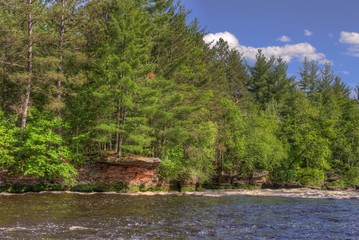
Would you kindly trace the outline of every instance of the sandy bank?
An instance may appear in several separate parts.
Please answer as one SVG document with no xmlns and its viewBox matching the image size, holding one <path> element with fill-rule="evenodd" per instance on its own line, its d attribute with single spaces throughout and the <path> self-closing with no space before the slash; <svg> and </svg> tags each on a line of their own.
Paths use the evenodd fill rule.
<svg viewBox="0 0 359 240">
<path fill-rule="evenodd" d="M 241 195 L 252 196 L 268 196 L 285 197 L 308 198 L 321 198 L 344 199 L 359 199 L 359 191 L 351 191 L 347 190 L 343 191 L 335 191 L 321 190 L 306 188 L 302 188 L 298 189 L 269 189 L 247 190 L 210 190 L 194 192 L 150 192 L 128 193 L 123 193 L 126 195 L 151 195 L 149 196 L 158 195 L 184 195 L 201 196 L 216 197 Z"/>
<path fill-rule="evenodd" d="M 234 196 L 239 196 L 243 195 L 250 196 L 269 196 L 284 197 L 307 198 L 320 198 L 343 199 L 359 199 L 359 191 L 350 190 L 340 191 L 335 191 L 321 190 L 306 188 L 299 188 L 295 189 L 268 189 L 246 190 L 209 190 L 193 192 L 146 192 L 124 193 L 107 192 L 103 193 L 97 193 L 93 192 L 89 193 L 85 193 L 68 191 L 60 191 L 42 192 L 36 194 L 43 194 L 49 193 L 54 194 L 78 194 L 82 195 L 103 194 L 111 194 L 133 196 L 152 196 L 159 195 L 190 196 L 206 196 L 211 197 Z M 5 193 L 0 193 L 0 196 L 20 195 L 19 194 Z M 25 194 L 35 194 L 37 193 L 22 193 Z"/>
</svg>

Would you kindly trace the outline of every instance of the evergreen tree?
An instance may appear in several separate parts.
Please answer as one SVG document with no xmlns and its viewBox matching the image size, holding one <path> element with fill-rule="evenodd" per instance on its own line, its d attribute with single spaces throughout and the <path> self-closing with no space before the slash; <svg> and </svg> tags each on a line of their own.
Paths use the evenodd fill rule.
<svg viewBox="0 0 359 240">
<path fill-rule="evenodd" d="M 266 104 L 275 101 L 280 105 L 290 96 L 291 89 L 295 88 L 294 87 L 294 78 L 289 78 L 287 75 L 287 64 L 280 58 L 272 57 L 268 59 L 262 53 L 260 49 L 256 57 L 256 62 L 254 66 L 248 68 L 251 74 L 251 78 L 249 84 L 249 89 L 253 94 L 256 101 L 261 105 L 262 109 L 264 109 Z"/>
<path fill-rule="evenodd" d="M 269 170 L 271 180 L 300 182 L 304 184 L 320 186 L 327 176 L 339 175 L 345 183 L 359 183 L 359 98 L 352 99 L 349 89 L 328 63 L 323 65 L 305 58 L 299 73 L 300 78 L 296 86 L 294 77 L 288 77 L 287 63 L 280 57 L 267 57 L 259 50 L 254 66 L 247 66 L 240 52 L 221 39 L 213 46 L 204 42 L 205 32 L 196 19 L 188 24 L 188 11 L 178 2 L 171 0 L 87 0 L 43 0 L 8 1 L 0 0 L 0 167 L 11 173 L 30 175 L 49 181 L 60 178 L 71 182 L 76 172 L 74 166 L 77 159 L 88 159 L 88 154 L 108 151 L 121 157 L 132 154 L 154 156 L 162 158 L 161 175 L 185 183 L 204 183 L 217 174 L 250 176 L 256 170 Z M 354 91 L 359 95 L 358 85 Z"/>
<path fill-rule="evenodd" d="M 259 50 L 256 56 L 256 64 L 252 67 L 248 67 L 251 77 L 249 84 L 249 89 L 252 93 L 256 101 L 260 104 L 263 109 L 266 104 L 273 100 L 274 83 L 275 79 L 271 76 L 273 75 L 272 70 L 273 64 L 274 66 L 275 58 L 273 57 L 267 59 L 260 50 Z"/>
<path fill-rule="evenodd" d="M 209 71 L 212 79 L 212 84 L 216 85 L 216 91 L 220 93 L 224 93 L 238 103 L 242 100 L 242 101 L 248 99 L 248 92 L 247 87 L 249 79 L 244 61 L 241 54 L 235 49 L 230 49 L 227 42 L 225 42 L 222 38 L 212 47 L 213 60 L 211 59 L 214 64 L 211 66 Z"/>
<path fill-rule="evenodd" d="M 307 57 L 304 59 L 303 66 L 299 74 L 301 78 L 300 79 L 298 85 L 300 90 L 304 92 L 309 96 L 314 93 L 318 89 L 319 75 L 319 67 L 317 62 L 313 60 L 309 61 Z"/>
<path fill-rule="evenodd" d="M 95 70 L 93 74 L 94 80 L 94 96 L 104 107 L 96 120 L 97 135 L 95 140 L 111 146 L 107 147 L 116 151 L 120 157 L 125 153 L 141 153 L 141 149 L 150 145 L 151 140 L 149 136 L 148 120 L 143 112 L 147 103 L 144 99 L 151 91 L 145 87 L 145 77 L 151 68 L 148 62 L 151 40 L 149 32 L 152 28 L 150 23 L 148 14 L 143 10 L 141 5 L 135 1 L 130 0 L 126 1 L 111 1 L 108 6 L 111 10 L 107 12 L 108 18 L 102 22 L 106 27 L 105 38 L 103 43 L 95 50 L 100 59 L 95 64 Z"/>
<path fill-rule="evenodd" d="M 280 166 L 282 162 L 287 158 L 287 153 L 285 145 L 279 137 L 280 123 L 279 115 L 276 102 L 268 105 L 266 110 L 257 112 L 252 112 L 246 116 L 246 121 L 245 130 L 243 134 L 244 140 L 244 145 L 242 161 L 242 173 L 249 174 L 254 170 L 266 170 L 272 173 L 276 169 Z"/>
<path fill-rule="evenodd" d="M 310 183 L 319 184 L 324 180 L 324 171 L 330 168 L 329 163 L 331 152 L 329 146 L 329 142 L 322 134 L 321 129 L 320 112 L 318 108 L 310 103 L 302 93 L 298 93 L 292 106 L 293 110 L 292 115 L 286 117 L 283 128 L 283 132 L 285 138 L 288 143 L 289 151 L 289 155 L 286 161 L 283 162 L 284 174 L 279 178 L 286 181 L 298 181 L 306 184 Z"/>
<path fill-rule="evenodd" d="M 34 68 L 34 48 L 36 44 L 36 37 L 37 33 L 34 31 L 37 23 L 41 20 L 42 12 L 42 4 L 32 0 L 27 0 L 22 2 L 17 2 L 1 1 L 0 4 L 3 8 L 9 20 L 10 24 L 3 25 L 10 28 L 2 30 L 5 34 L 4 40 L 5 39 L 8 49 L 3 56 L 6 60 L 2 62 L 3 66 L 7 66 L 13 68 L 6 71 L 10 80 L 18 85 L 22 92 L 18 99 L 16 101 L 16 111 L 19 115 L 21 120 L 21 127 L 23 130 L 26 126 L 28 112 L 30 105 L 30 99 L 35 79 Z M 8 41 L 10 37 L 13 33 L 17 33 L 12 38 L 12 42 Z"/>
<path fill-rule="evenodd" d="M 244 120 L 243 115 L 241 111 L 235 103 L 229 99 L 224 98 L 220 100 L 220 102 L 215 104 L 216 112 L 213 108 L 212 111 L 215 115 L 213 119 L 217 122 L 218 130 L 218 134 L 216 146 L 216 166 L 218 174 L 225 174 L 234 175 L 242 172 L 242 168 L 245 161 L 245 159 L 243 159 L 245 143 L 246 140 L 245 131 L 246 122 Z"/>
</svg>

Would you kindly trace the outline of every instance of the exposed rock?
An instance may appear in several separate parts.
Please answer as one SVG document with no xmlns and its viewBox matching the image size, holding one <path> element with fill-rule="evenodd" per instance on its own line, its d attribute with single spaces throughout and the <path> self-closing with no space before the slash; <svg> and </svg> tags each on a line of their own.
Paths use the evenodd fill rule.
<svg viewBox="0 0 359 240">
<path fill-rule="evenodd" d="M 264 170 L 254 170 L 251 175 L 252 178 L 257 178 L 268 177 L 269 173 L 268 171 Z"/>
<path fill-rule="evenodd" d="M 219 175 L 215 177 L 212 181 L 213 184 L 221 186 L 224 185 L 230 185 L 232 182 L 232 177 L 229 175 Z"/>
<path fill-rule="evenodd" d="M 359 189 L 359 185 L 355 185 L 351 184 L 353 185 L 343 186 L 332 186 L 325 184 L 324 184 L 322 188 L 326 190 L 335 191 L 340 191 L 349 190 L 354 191 L 352 190 L 357 190 Z"/>
<path fill-rule="evenodd" d="M 134 186 L 157 187 L 157 186 L 166 187 L 165 184 L 169 184 L 165 181 L 160 181 L 157 175 L 157 168 L 160 163 L 160 159 L 156 158 L 136 157 L 133 156 L 119 160 L 117 157 L 112 154 L 103 155 L 94 157 L 96 159 L 77 167 L 78 173 L 77 180 L 79 184 L 102 183 L 122 183 L 128 186 Z M 11 185 L 15 184 L 26 185 L 49 182 L 32 176 L 15 175 L 11 175 L 4 169 L 0 170 L 0 185 Z M 59 180 L 51 181 L 51 183 L 63 183 Z"/>
<path fill-rule="evenodd" d="M 351 187 L 356 190 L 359 190 L 359 185 L 353 184 L 352 183 Z"/>
<path fill-rule="evenodd" d="M 33 176 L 26 176 L 22 175 L 10 174 L 6 169 L 2 169 L 1 171 L 0 169 L 0 185 L 5 185 L 24 184 L 35 184 L 39 182 L 40 180 L 37 178 Z"/>
<path fill-rule="evenodd" d="M 144 186 L 148 187 L 153 186 L 157 186 L 161 183 L 157 175 L 157 168 L 160 163 L 160 159 L 156 158 L 150 158 L 134 156 L 131 156 L 127 158 L 120 159 L 115 156 L 99 156 L 94 163 L 90 164 L 86 164 L 82 166 L 78 169 L 78 181 L 82 182 L 99 183 L 97 182 L 116 183 L 120 182 L 130 186 Z"/>
<path fill-rule="evenodd" d="M 140 157 L 136 156 L 136 157 L 133 156 L 121 159 L 114 157 L 112 157 L 102 158 L 102 161 L 97 161 L 100 163 L 106 163 L 114 165 L 133 166 L 142 166 L 157 167 L 160 163 L 160 159 L 158 158 L 152 158 Z"/>
<path fill-rule="evenodd" d="M 194 180 L 180 181 L 179 182 L 179 186 L 181 191 L 194 191 L 196 190 L 196 186 L 198 181 L 197 179 L 192 179 Z"/>
<path fill-rule="evenodd" d="M 250 179 L 250 183 L 254 185 L 262 185 L 266 183 L 267 183 L 269 176 L 269 172 L 267 171 L 254 170 L 251 175 Z"/>
<path fill-rule="evenodd" d="M 269 175 L 268 177 L 269 173 L 268 171 L 264 171 L 254 170 L 249 176 L 247 175 L 228 175 L 222 174 L 217 176 L 213 179 L 212 180 L 211 184 L 222 186 L 236 185 L 239 186 L 244 185 L 242 186 L 249 185 L 255 185 L 260 186 L 268 181 Z"/>
<path fill-rule="evenodd" d="M 236 176 L 232 176 L 231 183 L 231 184 L 239 186 L 243 185 L 242 186 L 248 185 L 250 181 L 250 178 L 246 176 L 240 175 L 234 175 Z"/>
<path fill-rule="evenodd" d="M 346 187 L 338 186 L 331 186 L 325 185 L 325 189 L 328 190 L 335 191 L 339 191 L 346 190 Z"/>
<path fill-rule="evenodd" d="M 327 178 L 325 182 L 331 183 L 329 182 L 335 182 L 341 179 L 339 176 L 332 176 L 334 177 Z"/>
<path fill-rule="evenodd" d="M 294 182 L 272 182 L 268 181 L 264 183 L 263 182 L 262 188 L 280 189 L 281 188 L 287 189 L 298 188 L 303 188 L 304 186 L 302 184 Z"/>
</svg>

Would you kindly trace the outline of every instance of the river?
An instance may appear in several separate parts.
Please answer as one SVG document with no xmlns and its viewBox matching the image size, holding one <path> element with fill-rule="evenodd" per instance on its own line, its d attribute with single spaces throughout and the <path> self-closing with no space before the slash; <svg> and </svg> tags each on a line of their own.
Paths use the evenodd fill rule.
<svg viewBox="0 0 359 240">
<path fill-rule="evenodd" d="M 161 195 L 145 196 L 110 194 L 97 194 L 41 193 L 40 194 L 0 195 L 0 239 L 139 239 L 318 239 L 359 239 L 359 199 L 339 199 L 305 198 L 269 196 L 225 195 L 216 196 L 198 195 Z"/>
</svg>

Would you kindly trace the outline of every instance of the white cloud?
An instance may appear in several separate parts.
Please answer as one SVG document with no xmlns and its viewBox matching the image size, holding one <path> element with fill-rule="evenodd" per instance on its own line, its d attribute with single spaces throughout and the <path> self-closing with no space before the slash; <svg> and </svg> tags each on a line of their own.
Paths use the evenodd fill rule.
<svg viewBox="0 0 359 240">
<path fill-rule="evenodd" d="M 311 44 L 307 43 L 287 44 L 283 46 L 269 46 L 257 48 L 256 47 L 246 46 L 241 45 L 236 37 L 232 34 L 228 32 L 221 32 L 217 33 L 213 33 L 209 34 L 204 37 L 204 42 L 214 44 L 221 38 L 226 41 L 227 41 L 229 46 L 238 50 L 247 60 L 254 61 L 259 48 L 261 49 L 263 54 L 267 57 L 273 56 L 278 57 L 282 57 L 285 61 L 289 62 L 294 59 L 299 59 L 297 60 L 303 61 L 306 56 L 308 59 L 315 60 L 320 62 L 324 62 L 328 61 L 323 53 L 318 52 Z"/>
<path fill-rule="evenodd" d="M 344 44 L 348 44 L 349 45 L 348 50 L 348 54 L 355 57 L 359 57 L 359 33 L 355 32 L 346 32 L 342 31 L 340 34 L 340 37 L 339 42 Z"/>
<path fill-rule="evenodd" d="M 291 38 L 285 35 L 284 35 L 280 37 L 276 40 L 283 42 L 290 42 L 291 40 Z"/>
<path fill-rule="evenodd" d="M 206 43 L 210 43 L 214 44 L 221 38 L 224 40 L 228 42 L 229 47 L 234 48 L 235 48 L 240 45 L 239 44 L 238 40 L 234 35 L 229 32 L 225 31 L 227 32 L 211 33 L 206 35 L 203 39 Z"/>
<path fill-rule="evenodd" d="M 345 75 L 349 75 L 351 73 L 349 71 L 345 70 L 341 71 L 341 73 Z"/>
<path fill-rule="evenodd" d="M 340 39 L 338 40 L 342 43 L 348 44 L 352 44 L 359 45 L 359 33 L 355 32 L 346 32 L 342 31 L 340 34 Z"/>
<path fill-rule="evenodd" d="M 330 34 L 329 32 L 328 37 L 333 38 L 334 36 L 331 32 Z"/>
<path fill-rule="evenodd" d="M 352 56 L 357 57 L 359 57 L 359 45 L 357 46 L 355 46 L 348 48 L 348 52 L 347 53 Z"/>
<path fill-rule="evenodd" d="M 312 36 L 313 34 L 313 32 L 309 30 L 305 29 L 304 31 L 304 35 L 307 36 Z"/>
</svg>

